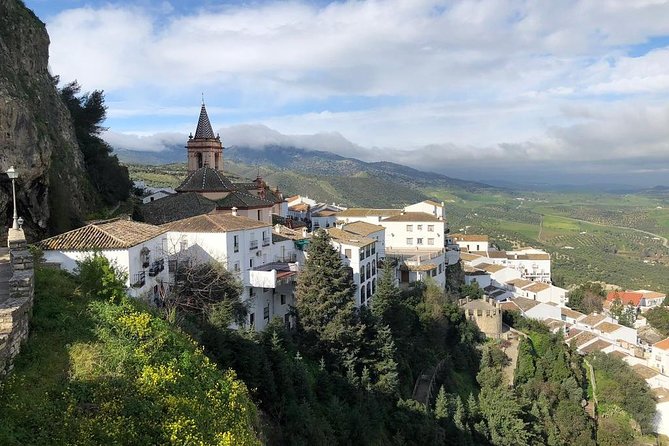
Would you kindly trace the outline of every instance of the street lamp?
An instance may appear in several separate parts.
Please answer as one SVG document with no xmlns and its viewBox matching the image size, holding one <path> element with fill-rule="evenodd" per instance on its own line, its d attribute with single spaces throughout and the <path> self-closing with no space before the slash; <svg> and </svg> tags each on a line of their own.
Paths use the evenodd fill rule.
<svg viewBox="0 0 669 446">
<path fill-rule="evenodd" d="M 12 165 L 6 172 L 8 176 L 12 181 L 13 203 L 13 224 L 12 229 L 18 230 L 19 228 L 17 210 L 16 202 L 15 183 L 16 178 L 18 178 L 18 173 Z"/>
</svg>

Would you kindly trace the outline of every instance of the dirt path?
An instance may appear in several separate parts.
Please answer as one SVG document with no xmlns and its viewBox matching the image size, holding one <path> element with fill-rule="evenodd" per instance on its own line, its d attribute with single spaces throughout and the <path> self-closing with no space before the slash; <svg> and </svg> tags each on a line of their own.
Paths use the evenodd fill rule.
<svg viewBox="0 0 669 446">
<path fill-rule="evenodd" d="M 510 346 L 503 350 L 510 359 L 510 362 L 503 370 L 504 375 L 509 385 L 513 385 L 516 366 L 517 362 L 518 354 L 518 349 L 520 341 L 520 338 L 522 334 L 516 331 L 505 325 L 503 327 L 503 333 L 507 334 L 511 333 L 513 335 L 507 340 L 510 342 Z"/>
</svg>

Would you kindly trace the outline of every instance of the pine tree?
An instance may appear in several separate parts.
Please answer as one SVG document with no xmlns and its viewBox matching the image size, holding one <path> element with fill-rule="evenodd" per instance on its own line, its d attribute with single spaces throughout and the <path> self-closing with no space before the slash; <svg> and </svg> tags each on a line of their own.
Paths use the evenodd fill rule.
<svg viewBox="0 0 669 446">
<path fill-rule="evenodd" d="M 437 420 L 446 419 L 449 415 L 449 406 L 448 401 L 444 387 L 443 388 L 443 384 L 440 388 L 435 401 L 434 415 Z"/>
<path fill-rule="evenodd" d="M 383 264 L 382 273 L 375 293 L 372 300 L 372 312 L 378 319 L 387 322 L 386 319 L 387 312 L 400 300 L 400 291 L 395 282 L 395 273 L 394 268 L 390 260 L 386 259 Z"/>
<path fill-rule="evenodd" d="M 343 353 L 352 350 L 359 332 L 356 326 L 357 318 L 354 301 L 355 285 L 351 274 L 341 261 L 338 252 L 331 246 L 329 234 L 322 230 L 318 230 L 313 234 L 308 251 L 308 257 L 298 279 L 296 294 L 297 303 L 296 308 L 301 328 L 307 335 L 315 337 L 318 344 L 327 353 L 334 353 L 341 358 Z"/>
<path fill-rule="evenodd" d="M 373 364 L 377 377 L 376 388 L 385 393 L 390 394 L 395 394 L 399 386 L 399 380 L 397 368 L 397 363 L 395 359 L 396 350 L 391 331 L 388 326 L 384 325 L 378 329 L 376 339 L 377 349 L 377 353 L 379 357 Z"/>
</svg>

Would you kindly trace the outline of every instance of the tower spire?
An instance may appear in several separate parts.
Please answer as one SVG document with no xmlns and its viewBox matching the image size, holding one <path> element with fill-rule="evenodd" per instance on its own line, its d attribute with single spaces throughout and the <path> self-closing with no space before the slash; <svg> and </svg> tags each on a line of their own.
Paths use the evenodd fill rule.
<svg viewBox="0 0 669 446">
<path fill-rule="evenodd" d="M 195 139 L 201 139 L 203 138 L 214 139 L 215 137 L 206 109 L 203 98 L 203 100 L 195 134 Z"/>
</svg>

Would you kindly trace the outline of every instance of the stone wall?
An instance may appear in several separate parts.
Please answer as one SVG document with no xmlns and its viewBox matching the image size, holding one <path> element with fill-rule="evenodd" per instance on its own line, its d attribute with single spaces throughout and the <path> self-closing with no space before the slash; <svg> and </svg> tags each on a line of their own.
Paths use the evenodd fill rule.
<svg viewBox="0 0 669 446">
<path fill-rule="evenodd" d="M 8 236 L 11 270 L 12 275 L 7 284 L 2 283 L 0 286 L 9 286 L 9 295 L 0 299 L 0 376 L 3 376 L 11 371 L 13 367 L 13 360 L 18 354 L 22 345 L 27 340 L 34 296 L 34 280 L 33 259 L 28 249 L 23 231 L 10 229 Z"/>
</svg>

